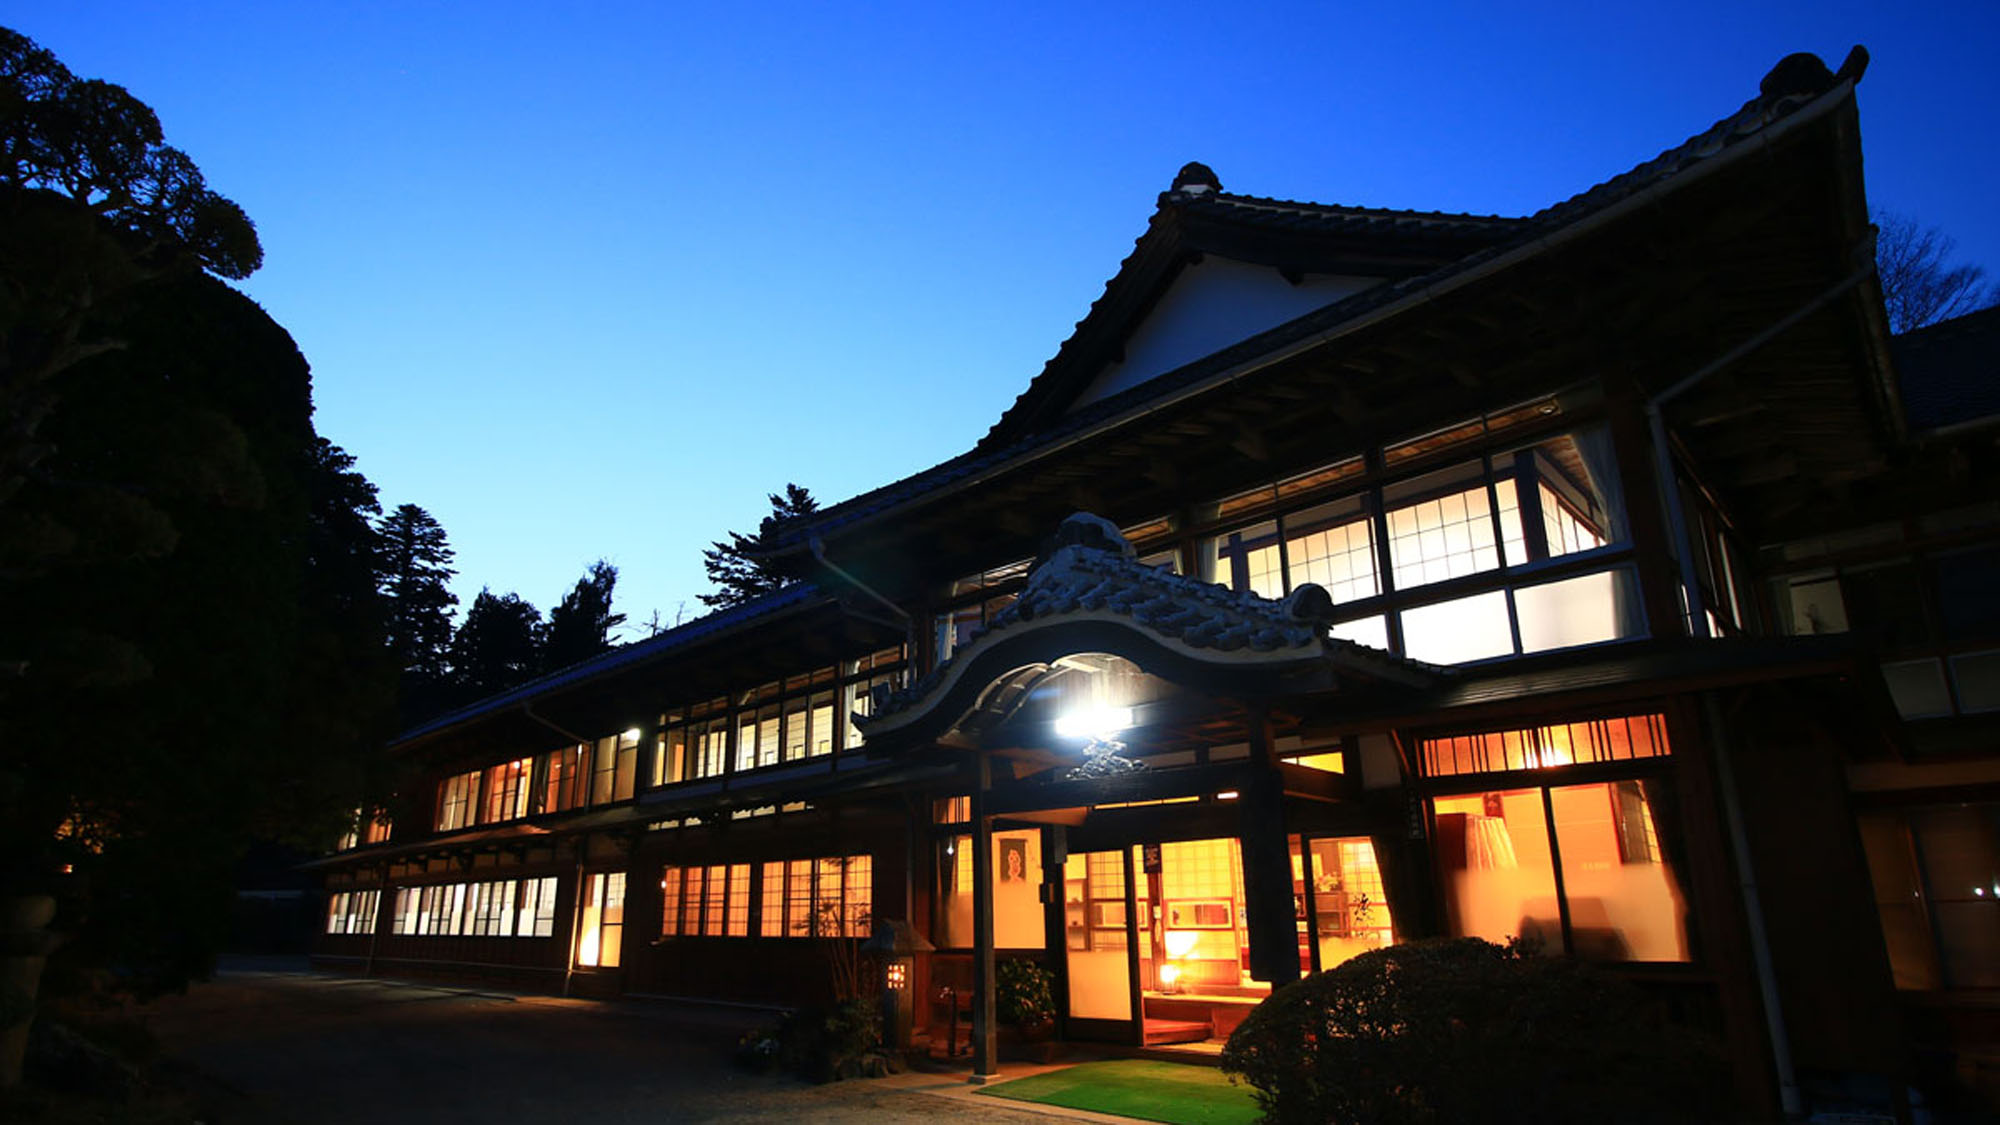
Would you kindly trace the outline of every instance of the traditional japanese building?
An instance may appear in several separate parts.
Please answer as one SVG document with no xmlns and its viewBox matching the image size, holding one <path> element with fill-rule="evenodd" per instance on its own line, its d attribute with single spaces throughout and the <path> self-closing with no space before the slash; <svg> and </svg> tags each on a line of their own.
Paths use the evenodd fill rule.
<svg viewBox="0 0 2000 1125">
<path fill-rule="evenodd" d="M 1854 94 L 1867 58 L 1858 48 L 1835 72 L 1810 55 L 1784 59 L 1744 107 L 1652 160 L 1526 218 L 1379 210 L 1228 194 L 1210 168 L 1188 164 L 1078 329 L 973 450 L 914 476 L 763 532 L 766 562 L 799 579 L 786 590 L 625 647 L 407 732 L 395 748 L 422 776 L 398 815 L 323 861 L 330 900 L 319 963 L 361 973 L 450 975 L 562 991 L 798 1004 L 829 987 L 812 942 L 903 921 L 918 1034 L 992 1071 L 994 964 L 1033 957 L 1056 974 L 1060 1036 L 1136 1046 L 1214 1043 L 1274 987 L 1386 944 L 1437 934 L 1521 939 L 1609 966 L 1728 1043 L 1743 1105 L 1771 1113 L 1901 1088 L 1925 1073 L 1991 1084 L 2000 941 L 1995 835 L 2000 807 L 2000 619 L 1992 592 L 2000 530 L 1990 410 L 1952 389 L 1993 352 L 1987 322 L 1891 343 L 1874 272 Z"/>
</svg>

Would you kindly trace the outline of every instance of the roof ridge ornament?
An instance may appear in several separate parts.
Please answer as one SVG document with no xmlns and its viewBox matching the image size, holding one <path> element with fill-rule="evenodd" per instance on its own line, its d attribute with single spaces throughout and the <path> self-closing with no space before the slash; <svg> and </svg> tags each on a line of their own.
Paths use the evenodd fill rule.
<svg viewBox="0 0 2000 1125">
<path fill-rule="evenodd" d="M 1209 166 L 1197 161 L 1189 161 L 1179 170 L 1170 188 L 1170 192 L 1192 197 L 1222 192 L 1222 188 L 1215 172 Z"/>
</svg>

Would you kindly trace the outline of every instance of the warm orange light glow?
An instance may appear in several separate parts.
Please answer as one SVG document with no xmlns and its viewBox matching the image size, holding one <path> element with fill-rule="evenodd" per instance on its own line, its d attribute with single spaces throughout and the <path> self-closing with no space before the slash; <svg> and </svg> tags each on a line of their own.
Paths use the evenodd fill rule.
<svg viewBox="0 0 2000 1125">
<path fill-rule="evenodd" d="M 1158 973 L 1162 986 L 1170 989 L 1178 983 L 1180 978 L 1180 969 L 1178 965 L 1170 962 L 1160 965 Z"/>
<path fill-rule="evenodd" d="M 1170 930 L 1164 935 L 1165 946 L 1168 956 L 1177 960 L 1188 956 L 1194 949 L 1200 935 L 1194 931 Z"/>
<path fill-rule="evenodd" d="M 890 962 L 887 967 L 886 976 L 887 985 L 891 990 L 902 991 L 907 987 L 907 967 L 905 963 L 899 960 Z"/>
</svg>

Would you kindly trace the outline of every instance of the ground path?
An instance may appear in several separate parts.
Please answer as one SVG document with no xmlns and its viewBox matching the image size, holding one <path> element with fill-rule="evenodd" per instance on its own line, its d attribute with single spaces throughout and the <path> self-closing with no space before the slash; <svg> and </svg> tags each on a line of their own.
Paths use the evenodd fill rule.
<svg viewBox="0 0 2000 1125">
<path fill-rule="evenodd" d="M 729 1064 L 735 1041 L 761 1017 L 741 1010 L 635 1002 L 600 1003 L 341 977 L 267 966 L 228 968 L 214 980 L 153 1006 L 147 1020 L 167 1053 L 195 1071 L 214 1125 L 312 1125 L 584 1122 L 590 1125 L 773 1121 L 878 1125 L 939 1121 L 1050 1125 L 1052 1116 L 1109 1122 L 1128 1119 L 1007 1105 L 972 1096 L 962 1074 L 914 1074 L 820 1086 L 744 1072 Z"/>
</svg>

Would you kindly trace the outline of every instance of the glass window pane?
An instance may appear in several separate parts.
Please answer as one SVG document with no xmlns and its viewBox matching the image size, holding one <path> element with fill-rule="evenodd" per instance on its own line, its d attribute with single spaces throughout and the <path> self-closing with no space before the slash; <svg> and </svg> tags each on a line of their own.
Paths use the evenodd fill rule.
<svg viewBox="0 0 2000 1125">
<path fill-rule="evenodd" d="M 1940 661 L 1935 658 L 1883 664 L 1882 669 L 1885 680 L 1899 713 L 1906 719 L 1950 715 L 1951 707 Z"/>
<path fill-rule="evenodd" d="M 1492 592 L 1404 611 L 1400 616 L 1406 656 L 1438 664 L 1453 664 L 1513 654 L 1514 650 L 1505 592 Z"/>
<path fill-rule="evenodd" d="M 1608 961 L 1690 961 L 1686 932 L 1686 906 L 1677 881 L 1658 843 L 1658 829 L 1640 781 L 1553 788 L 1550 792 L 1571 923 L 1571 950 L 1581 958 Z"/>
<path fill-rule="evenodd" d="M 1391 651 L 1387 628 L 1387 618 L 1383 614 L 1334 624 L 1329 631 L 1334 638 L 1348 641 L 1385 652 Z"/>
<path fill-rule="evenodd" d="M 2000 987 L 2000 804 L 1968 804 L 1953 807 L 1919 810 L 1910 814 L 1910 826 L 1920 855 L 1936 921 L 1938 950 L 1947 987 L 1956 989 Z"/>
<path fill-rule="evenodd" d="M 2000 710 L 2000 650 L 1954 656 L 1951 661 L 1952 673 L 1957 692 L 1960 712 L 1969 713 Z"/>
<path fill-rule="evenodd" d="M 759 932 L 762 937 L 784 937 L 784 864 L 780 862 L 767 862 L 761 866 L 762 892 L 760 907 Z"/>
<path fill-rule="evenodd" d="M 1515 600 L 1522 650 L 1530 653 L 1637 636 L 1643 628 L 1636 584 L 1629 570 L 1617 570 L 1516 589 Z"/>
<path fill-rule="evenodd" d="M 973 945 L 972 916 L 973 889 L 972 880 L 972 845 L 970 836 L 961 835 L 948 838 L 940 844 L 937 869 L 939 881 L 938 903 L 939 945 L 949 948 L 964 948 Z"/>
<path fill-rule="evenodd" d="M 1542 791 L 1536 788 L 1435 799 L 1436 853 L 1451 934 L 1503 943 L 1516 936 L 1539 944 L 1546 953 L 1562 953 L 1560 913 L 1557 903 L 1553 861 L 1544 819 Z"/>
<path fill-rule="evenodd" d="M 1470 462 L 1386 487 L 1383 492 L 1394 588 L 1403 589 L 1498 568 L 1502 561 L 1496 535 L 1493 502 L 1485 483 L 1482 464 Z M 1509 483 L 1502 510 L 1512 514 L 1506 535 L 1518 540 L 1520 523 Z"/>
<path fill-rule="evenodd" d="M 1876 814 L 1857 817 L 1896 988 L 1927 991 L 1942 986 L 1911 840 L 1903 817 L 1898 814 Z"/>
<path fill-rule="evenodd" d="M 1848 621 L 1838 579 L 1833 577 L 1791 582 L 1786 590 L 1789 613 L 1788 631 L 1793 635 L 1808 635 L 1848 632 Z"/>
<path fill-rule="evenodd" d="M 1320 506 L 1285 518 L 1288 590 L 1309 582 L 1318 584 L 1327 590 L 1335 604 L 1374 596 L 1381 593 L 1371 521 L 1358 497 Z"/>
</svg>

